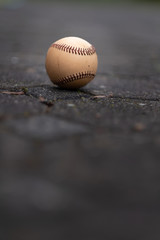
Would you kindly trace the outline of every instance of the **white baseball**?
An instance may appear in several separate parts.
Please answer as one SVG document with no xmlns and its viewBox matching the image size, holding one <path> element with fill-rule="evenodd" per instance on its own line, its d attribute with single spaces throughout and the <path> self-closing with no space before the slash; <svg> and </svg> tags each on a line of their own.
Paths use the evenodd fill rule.
<svg viewBox="0 0 160 240">
<path fill-rule="evenodd" d="M 90 82 L 95 76 L 97 71 L 98 61 L 96 51 L 93 45 L 82 39 L 77 37 L 67 37 L 59 40 L 55 42 L 49 47 L 46 58 L 46 70 L 48 74 L 51 81 L 55 84 L 62 88 L 71 89 L 76 89 L 84 86 Z"/>
</svg>

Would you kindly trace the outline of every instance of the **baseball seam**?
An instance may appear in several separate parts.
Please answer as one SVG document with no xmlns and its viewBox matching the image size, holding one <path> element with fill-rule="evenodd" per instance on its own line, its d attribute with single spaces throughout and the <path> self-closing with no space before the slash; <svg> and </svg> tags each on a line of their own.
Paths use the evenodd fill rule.
<svg viewBox="0 0 160 240">
<path fill-rule="evenodd" d="M 82 79 L 87 77 L 92 78 L 96 77 L 95 76 L 95 74 L 88 72 L 83 73 L 85 72 L 79 72 L 81 73 L 78 73 L 64 77 L 64 78 L 59 79 L 59 81 L 57 81 L 57 85 L 63 86 L 64 85 L 68 83 L 72 82 L 76 80 Z"/>
<path fill-rule="evenodd" d="M 88 48 L 81 48 L 72 46 L 65 44 L 61 44 L 53 43 L 51 46 L 58 49 L 69 53 L 81 55 L 83 56 L 84 55 L 93 55 L 96 51 L 94 46 L 92 45 Z"/>
</svg>

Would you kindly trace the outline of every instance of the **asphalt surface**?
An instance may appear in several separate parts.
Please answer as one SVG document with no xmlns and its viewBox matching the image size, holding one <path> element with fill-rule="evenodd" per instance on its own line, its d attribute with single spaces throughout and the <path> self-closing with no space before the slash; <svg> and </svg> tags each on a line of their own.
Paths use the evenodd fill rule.
<svg viewBox="0 0 160 240">
<path fill-rule="evenodd" d="M 0 13 L 0 143 L 0 240 L 42 240 L 47 239 L 68 240 L 160 240 L 160 104 L 160 8 L 155 6 L 123 6 L 52 3 L 34 3 L 21 2 L 21 4 L 1 6 Z M 65 36 L 76 36 L 81 37 L 92 43 L 97 51 L 99 62 L 97 77 L 85 87 L 77 91 L 61 90 L 51 83 L 46 73 L 44 63 L 47 50 L 51 43 Z"/>
</svg>

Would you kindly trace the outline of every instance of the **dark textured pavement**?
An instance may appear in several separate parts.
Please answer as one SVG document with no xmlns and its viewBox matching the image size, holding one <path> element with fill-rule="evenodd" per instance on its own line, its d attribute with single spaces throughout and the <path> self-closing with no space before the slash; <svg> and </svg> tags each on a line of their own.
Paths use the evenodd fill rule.
<svg viewBox="0 0 160 240">
<path fill-rule="evenodd" d="M 42 240 L 46 239 L 67 240 L 160 240 L 160 85 L 160 8 L 155 6 L 123 6 L 75 4 L 48 3 L 27 3 L 22 4 L 1 6 L 0 11 L 0 146 L 0 240 Z M 61 90 L 53 85 L 46 74 L 44 65 L 46 52 L 51 43 L 63 37 L 72 35 L 81 37 L 92 43 L 96 48 L 99 59 L 99 66 L 96 78 L 85 87 L 77 91 L 71 91 Z"/>
</svg>

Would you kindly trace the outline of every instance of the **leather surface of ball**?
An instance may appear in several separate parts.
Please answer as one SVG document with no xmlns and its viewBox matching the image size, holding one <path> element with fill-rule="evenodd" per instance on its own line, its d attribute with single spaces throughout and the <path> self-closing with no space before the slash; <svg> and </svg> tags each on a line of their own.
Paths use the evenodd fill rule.
<svg viewBox="0 0 160 240">
<path fill-rule="evenodd" d="M 93 45 L 82 39 L 77 37 L 67 37 L 59 40 L 55 42 L 49 47 L 46 58 L 46 70 L 51 81 L 56 85 L 62 88 L 71 89 L 77 89 L 84 86 L 90 82 L 94 78 L 96 74 L 98 64 L 98 60 L 97 56 L 96 51 Z"/>
</svg>

